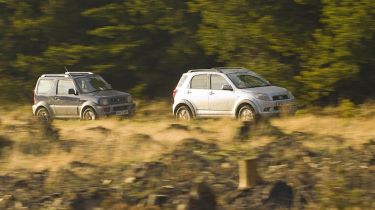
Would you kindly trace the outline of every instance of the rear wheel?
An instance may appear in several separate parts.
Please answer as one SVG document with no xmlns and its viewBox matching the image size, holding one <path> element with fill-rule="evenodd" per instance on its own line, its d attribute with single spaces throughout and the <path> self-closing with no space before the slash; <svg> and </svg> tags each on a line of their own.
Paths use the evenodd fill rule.
<svg viewBox="0 0 375 210">
<path fill-rule="evenodd" d="M 241 107 L 238 113 L 238 119 L 243 122 L 254 122 L 256 118 L 256 117 L 255 113 L 250 105 L 245 105 Z"/>
<path fill-rule="evenodd" d="M 193 117 L 192 116 L 190 109 L 186 106 L 184 105 L 182 106 L 181 106 L 177 109 L 176 114 L 176 118 L 180 120 L 189 120 Z"/>
<path fill-rule="evenodd" d="M 93 120 L 97 119 L 97 115 L 93 108 L 89 107 L 90 108 L 86 108 L 83 113 L 82 115 L 82 119 L 85 120 Z"/>
<path fill-rule="evenodd" d="M 38 109 L 36 113 L 36 116 L 39 121 L 47 122 L 50 121 L 50 115 L 47 109 L 43 107 L 42 107 Z"/>
</svg>

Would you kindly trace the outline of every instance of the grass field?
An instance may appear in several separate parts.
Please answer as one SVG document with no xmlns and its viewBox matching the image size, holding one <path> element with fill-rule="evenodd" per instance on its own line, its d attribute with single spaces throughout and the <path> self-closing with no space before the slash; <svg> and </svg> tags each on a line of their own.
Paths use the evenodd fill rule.
<svg viewBox="0 0 375 210">
<path fill-rule="evenodd" d="M 81 163 L 114 169 L 125 165 L 151 162 L 158 160 L 167 154 L 171 154 L 185 139 L 195 139 L 205 143 L 214 144 L 220 148 L 218 154 L 225 154 L 233 164 L 237 160 L 258 155 L 258 152 L 284 138 L 289 138 L 302 144 L 303 148 L 312 152 L 322 154 L 327 154 L 331 157 L 335 157 L 344 150 L 349 149 L 355 151 L 363 152 L 367 143 L 375 140 L 375 105 L 368 104 L 348 109 L 344 107 L 314 108 L 299 111 L 295 117 L 269 119 L 255 125 L 250 125 L 249 132 L 241 133 L 242 124 L 235 119 L 202 119 L 186 122 L 176 121 L 171 114 L 169 104 L 161 101 L 149 105 L 139 104 L 137 115 L 129 119 L 106 118 L 95 121 L 67 120 L 54 120 L 51 127 L 46 128 L 38 124 L 33 118 L 29 106 L 22 106 L 0 110 L 0 137 L 10 144 L 2 143 L 0 150 L 0 175 L 5 176 L 23 171 L 33 172 L 48 171 L 48 182 L 53 183 L 55 178 L 59 176 L 62 170 L 71 168 L 72 163 Z M 345 194 L 334 193 L 329 201 L 322 200 L 315 198 L 319 205 L 310 203 L 307 207 L 312 209 L 324 207 L 340 208 L 336 204 L 336 197 L 353 196 Z M 283 153 L 284 158 L 296 158 L 299 154 L 292 149 L 286 147 Z M 372 204 L 354 203 L 345 204 L 352 208 L 371 208 Z M 85 169 L 79 172 L 83 177 L 90 177 L 90 169 Z M 332 189 L 336 186 L 318 191 L 328 194 L 333 193 Z M 270 166 L 259 169 L 265 174 L 269 173 Z M 373 192 L 367 192 L 370 199 L 374 197 Z M 228 204 L 222 204 L 223 209 Z M 315 192 L 319 189 L 317 185 Z"/>
</svg>

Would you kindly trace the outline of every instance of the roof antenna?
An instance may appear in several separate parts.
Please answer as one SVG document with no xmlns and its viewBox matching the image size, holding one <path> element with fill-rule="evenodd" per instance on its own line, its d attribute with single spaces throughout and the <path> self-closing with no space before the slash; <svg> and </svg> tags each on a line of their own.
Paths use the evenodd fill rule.
<svg viewBox="0 0 375 210">
<path fill-rule="evenodd" d="M 64 73 L 70 76 L 70 72 L 68 70 L 66 66 L 64 66 L 66 72 Z"/>
</svg>

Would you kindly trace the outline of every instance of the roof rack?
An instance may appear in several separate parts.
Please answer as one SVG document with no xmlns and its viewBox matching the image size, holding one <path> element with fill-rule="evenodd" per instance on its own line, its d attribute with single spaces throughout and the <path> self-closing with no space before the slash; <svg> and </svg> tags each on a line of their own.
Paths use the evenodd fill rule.
<svg viewBox="0 0 375 210">
<path fill-rule="evenodd" d="M 222 72 L 218 69 L 212 68 L 210 69 L 193 69 L 188 71 L 188 73 L 193 72 Z"/>
<path fill-rule="evenodd" d="M 214 67 L 212 68 L 219 69 L 245 69 L 247 68 L 241 67 Z"/>
<path fill-rule="evenodd" d="M 76 76 L 87 75 L 91 75 L 94 73 L 90 72 L 65 72 L 65 75 Z"/>
<path fill-rule="evenodd" d="M 60 74 L 44 74 L 40 77 L 68 77 L 68 75 Z"/>
<path fill-rule="evenodd" d="M 226 73 L 231 72 L 227 70 L 244 70 L 249 71 L 246 68 L 242 67 L 212 67 L 214 68 L 206 69 L 193 69 L 188 71 L 188 73 L 193 72 L 215 72 Z"/>
</svg>

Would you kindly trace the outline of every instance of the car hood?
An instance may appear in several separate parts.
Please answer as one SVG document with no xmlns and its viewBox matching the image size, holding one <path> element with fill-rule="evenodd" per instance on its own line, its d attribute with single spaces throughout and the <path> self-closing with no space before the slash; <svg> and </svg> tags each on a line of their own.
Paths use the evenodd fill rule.
<svg viewBox="0 0 375 210">
<path fill-rule="evenodd" d="M 93 96 L 100 97 L 110 97 L 121 96 L 125 96 L 129 95 L 128 93 L 115 90 L 102 90 L 104 91 L 99 91 L 92 93 Z"/>
<path fill-rule="evenodd" d="M 266 86 L 264 87 L 257 87 L 253 88 L 241 89 L 243 91 L 249 93 L 262 93 L 270 95 L 283 94 L 287 93 L 288 90 L 284 88 L 276 86 Z"/>
</svg>

